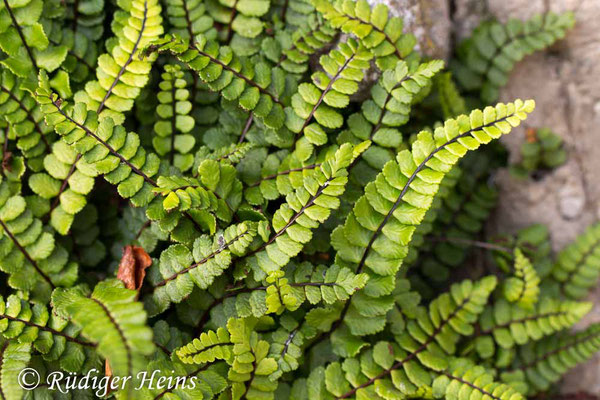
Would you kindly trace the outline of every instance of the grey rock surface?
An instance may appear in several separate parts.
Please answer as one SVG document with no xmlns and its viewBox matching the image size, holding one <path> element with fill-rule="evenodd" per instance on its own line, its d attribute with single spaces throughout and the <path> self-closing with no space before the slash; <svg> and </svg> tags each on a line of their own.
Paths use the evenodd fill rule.
<svg viewBox="0 0 600 400">
<path fill-rule="evenodd" d="M 519 64 L 502 94 L 503 101 L 519 97 L 533 97 L 537 103 L 537 110 L 527 122 L 530 127 L 548 126 L 563 137 L 569 153 L 568 163 L 538 181 L 517 181 L 504 170 L 498 175 L 498 182 L 501 192 L 493 229 L 499 231 L 510 231 L 533 222 L 542 222 L 549 226 L 555 250 L 559 250 L 590 224 L 597 221 L 600 213 L 600 33 L 598 22 L 600 15 L 600 0 L 488 0 L 488 11 L 503 21 L 508 17 L 526 17 L 541 12 L 574 10 L 576 17 L 576 26 L 563 41 L 548 51 L 528 58 Z M 561 390 L 567 393 L 582 391 L 600 394 L 600 358 L 598 354 L 593 360 L 572 370 L 566 377 Z M 600 290 L 596 289 L 589 297 L 597 306 L 579 325 L 580 329 L 593 322 L 600 322 Z M 505 142 L 514 157 L 524 137 L 524 128 L 506 137 Z"/>
<path fill-rule="evenodd" d="M 415 35 L 418 41 L 417 47 L 420 52 L 431 57 L 440 58 L 448 58 L 451 49 L 452 23 L 450 16 L 450 2 L 447 0 L 369 0 L 369 3 L 374 4 L 382 3 L 388 6 L 394 15 L 402 17 L 404 24 L 404 30 Z"/>
<path fill-rule="evenodd" d="M 519 147 L 524 140 L 525 128 L 547 126 L 563 137 L 569 153 L 568 163 L 539 180 L 517 180 L 506 171 L 499 171 L 497 181 L 500 191 L 499 205 L 490 228 L 491 232 L 511 232 L 535 222 L 541 222 L 549 226 L 552 235 L 553 247 L 557 251 L 572 240 L 589 225 L 597 221 L 600 215 L 600 34 L 598 21 L 600 17 L 600 0 L 457 0 L 452 23 L 457 37 L 463 37 L 470 32 L 482 16 L 491 15 L 504 22 L 509 18 L 527 18 L 545 11 L 563 12 L 571 9 L 576 15 L 576 26 L 565 39 L 546 52 L 534 55 L 523 60 L 513 72 L 509 84 L 502 92 L 501 100 L 507 101 L 518 97 L 536 99 L 537 109 L 524 127 L 507 136 L 503 141 L 510 151 L 512 162 L 517 160 Z M 600 355 L 570 372 L 563 382 L 562 391 L 568 393 L 583 391 L 600 394 Z M 597 306 L 579 325 L 579 329 L 593 322 L 600 322 L 600 288 L 589 296 Z"/>
<path fill-rule="evenodd" d="M 546 52 L 536 54 L 523 60 L 513 72 L 508 86 L 502 91 L 501 100 L 508 101 L 518 98 L 534 98 L 537 103 L 537 109 L 524 126 L 503 139 L 511 154 L 511 161 L 518 161 L 519 148 L 525 137 L 526 127 L 548 127 L 563 137 L 569 153 L 568 163 L 539 179 L 519 180 L 513 177 L 504 169 L 495 176 L 500 192 L 499 206 L 489 227 L 490 233 L 513 232 L 532 223 L 540 222 L 549 226 L 555 251 L 559 250 L 600 217 L 600 0 L 371 0 L 372 4 L 383 1 L 405 20 L 405 28 L 416 35 L 421 52 L 434 57 L 447 57 L 457 42 L 469 34 L 482 19 L 492 17 L 504 22 L 510 18 L 526 19 L 536 14 L 549 11 L 560 12 L 570 10 L 575 12 L 576 26 L 565 39 Z M 593 360 L 573 370 L 566 378 L 562 387 L 563 392 L 585 391 L 600 394 L 600 355 Z M 596 303 L 595 310 L 578 325 L 582 327 L 592 322 L 600 322 L 600 288 L 589 297 Z"/>
</svg>

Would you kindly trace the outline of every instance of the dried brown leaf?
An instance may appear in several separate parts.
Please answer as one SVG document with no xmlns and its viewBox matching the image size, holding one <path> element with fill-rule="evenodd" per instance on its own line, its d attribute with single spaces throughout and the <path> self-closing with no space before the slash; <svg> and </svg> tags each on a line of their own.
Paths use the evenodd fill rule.
<svg viewBox="0 0 600 400">
<path fill-rule="evenodd" d="M 146 273 L 145 270 L 152 264 L 152 260 L 142 247 L 129 245 L 124 247 L 123 254 L 118 269 L 117 278 L 125 283 L 125 287 L 129 289 L 138 290 L 141 288 Z"/>
</svg>

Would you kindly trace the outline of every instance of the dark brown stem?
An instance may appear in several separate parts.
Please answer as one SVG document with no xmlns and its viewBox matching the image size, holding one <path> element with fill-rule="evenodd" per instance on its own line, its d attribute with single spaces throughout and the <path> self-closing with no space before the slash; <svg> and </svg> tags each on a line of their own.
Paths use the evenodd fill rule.
<svg viewBox="0 0 600 400">
<path fill-rule="evenodd" d="M 289 0 L 284 0 L 284 3 L 281 12 L 281 20 L 284 24 L 286 21 L 287 12 L 289 4 Z"/>
<path fill-rule="evenodd" d="M 76 169 L 76 165 L 82 156 L 81 154 L 77 154 L 77 155 L 74 161 L 69 170 L 67 175 L 63 181 L 56 197 L 52 204 L 50 209 L 46 216 L 49 216 L 54 209 L 60 204 L 60 198 L 61 194 L 65 191 L 68 184 L 68 181 L 70 178 L 74 173 Z"/>
<path fill-rule="evenodd" d="M 109 319 L 111 323 L 117 331 L 126 349 L 127 364 L 128 368 L 128 373 L 131 374 L 133 373 L 132 354 L 131 350 L 124 333 L 119 325 L 114 318 L 111 313 L 105 305 L 101 302 L 94 298 L 90 297 L 90 299 L 99 305 Z"/>
<path fill-rule="evenodd" d="M 142 225 L 142 226 L 137 233 L 135 237 L 136 240 L 139 239 L 139 238 L 145 229 L 149 227 L 151 225 L 151 221 L 149 220 Z"/>
<path fill-rule="evenodd" d="M 248 118 L 246 122 L 238 143 L 242 143 L 244 140 L 247 133 L 252 125 L 253 119 L 253 115 L 254 114 L 250 113 Z"/>
<path fill-rule="evenodd" d="M 537 364 L 546 360 L 553 355 L 570 348 L 582 343 L 590 339 L 595 337 L 600 336 L 600 331 L 596 331 L 588 335 L 583 336 L 570 342 L 563 345 L 547 353 L 542 356 L 536 358 L 532 361 L 517 368 L 518 371 L 523 371 L 532 367 Z"/>
<path fill-rule="evenodd" d="M 278 232 L 265 243 L 257 249 L 251 252 L 243 257 L 249 257 L 263 250 L 271 244 L 289 228 L 305 211 L 305 210 L 313 205 L 315 200 L 319 197 L 328 185 L 328 183 L 335 178 L 331 177 L 325 181 L 325 182 L 309 200 L 289 221 L 285 226 L 281 228 Z"/>
<path fill-rule="evenodd" d="M 27 320 L 19 319 L 21 318 L 12 317 L 8 315 L 0 314 L 0 319 L 7 319 L 11 321 L 19 322 L 29 327 L 34 327 L 40 330 L 45 331 L 57 336 L 60 336 L 71 342 L 76 343 L 83 346 L 96 347 L 96 344 L 78 339 L 74 337 L 68 335 L 63 332 L 54 329 L 48 326 L 39 325 Z"/>
<path fill-rule="evenodd" d="M 57 102 L 57 100 L 50 98 L 53 104 L 57 109 L 60 114 L 64 116 L 67 120 L 75 125 L 82 130 L 88 135 L 95 139 L 110 151 L 111 154 L 120 159 L 120 161 L 129 167 L 135 173 L 143 178 L 149 184 L 154 187 L 158 186 L 155 181 L 154 181 L 138 168 L 136 167 L 119 153 L 115 150 L 106 142 L 85 126 L 76 121 L 71 117 L 65 113 L 61 106 L 61 102 Z"/>
<path fill-rule="evenodd" d="M 511 253 L 512 255 L 513 249 L 499 245 L 487 242 L 455 237 L 445 237 L 427 236 L 426 239 L 427 241 L 444 243 L 454 243 L 477 247 L 484 249 Z"/>
<path fill-rule="evenodd" d="M 249 233 L 246 231 L 236 236 L 222 246 L 217 250 L 207 256 L 200 261 L 191 265 L 190 266 L 179 271 L 162 281 L 158 283 L 155 287 L 160 287 L 166 285 L 170 281 L 177 278 L 178 276 L 182 275 L 199 266 L 207 262 L 225 250 L 232 244 Z"/>
<path fill-rule="evenodd" d="M 31 49 L 27 43 L 25 39 L 24 35 L 8 2 L 8 0 L 3 0 L 7 11 L 11 19 L 12 23 L 15 28 L 28 55 L 35 69 L 37 74 L 38 67 L 36 61 L 34 57 Z"/>
<path fill-rule="evenodd" d="M 79 4 L 79 0 L 75 0 L 73 6 L 73 19 L 72 24 L 73 28 L 72 28 L 74 33 L 78 32 L 77 31 L 78 23 L 77 25 L 79 14 L 79 9 L 78 11 Z"/>
<path fill-rule="evenodd" d="M 364 383 L 354 388 L 348 392 L 336 398 L 337 399 L 343 399 L 354 395 L 356 391 L 362 388 L 367 387 L 374 383 L 375 381 L 384 377 L 391 373 L 393 371 L 414 358 L 428 347 L 435 339 L 435 338 L 449 322 L 463 308 L 469 299 L 467 297 L 448 317 L 440 323 L 440 324 L 420 347 L 402 360 L 398 362 L 388 369 L 383 371 L 378 375 Z"/>
<path fill-rule="evenodd" d="M 352 54 L 338 70 L 334 76 L 330 80 L 327 86 L 323 91 L 320 96 L 317 102 L 313 107 L 307 118 L 305 120 L 301 128 L 296 135 L 296 139 L 302 134 L 304 130 L 313 119 L 315 113 L 327 94 L 331 90 L 332 86 L 339 78 L 341 74 L 346 68 L 350 62 L 354 59 L 356 53 Z"/>
<path fill-rule="evenodd" d="M 37 121 L 33 117 L 30 110 L 26 108 L 26 107 L 18 97 L 11 91 L 3 87 L 0 87 L 0 90 L 8 94 L 11 99 L 16 102 L 20 109 L 24 111 L 26 115 L 28 120 L 32 123 L 35 129 L 39 134 L 46 147 L 46 151 L 50 153 L 50 146 L 46 138 Z"/>
<path fill-rule="evenodd" d="M 233 33 L 232 24 L 235 17 L 237 13 L 237 9 L 236 9 L 238 1 L 239 0 L 235 0 L 235 1 L 231 10 L 230 17 L 228 25 L 227 37 L 226 38 L 225 44 L 229 44 L 231 41 L 233 37 Z"/>
<path fill-rule="evenodd" d="M 228 71 L 238 78 L 244 80 L 247 84 L 256 88 L 262 93 L 270 97 L 272 101 L 278 104 L 281 104 L 280 100 L 275 96 L 265 89 L 257 84 L 256 82 L 244 75 L 240 72 L 228 65 L 224 63 L 220 60 L 205 52 L 199 49 L 196 45 L 189 46 L 196 51 L 202 56 L 206 57 L 212 62 L 221 66 L 223 69 Z"/>
</svg>

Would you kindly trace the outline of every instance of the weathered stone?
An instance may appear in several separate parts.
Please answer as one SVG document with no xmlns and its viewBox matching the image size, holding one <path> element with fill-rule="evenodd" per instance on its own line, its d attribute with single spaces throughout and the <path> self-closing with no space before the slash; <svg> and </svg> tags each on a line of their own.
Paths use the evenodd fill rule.
<svg viewBox="0 0 600 400">
<path fill-rule="evenodd" d="M 430 56 L 448 58 L 452 48 L 472 31 L 483 19 L 492 18 L 505 22 L 510 18 L 526 19 L 543 12 L 575 11 L 577 24 L 567 37 L 547 51 L 528 57 L 516 66 L 508 85 L 502 92 L 501 101 L 510 101 L 516 98 L 534 98 L 538 108 L 523 127 L 502 139 L 510 151 L 510 163 L 518 160 L 520 147 L 525 137 L 525 127 L 548 127 L 563 137 L 569 156 L 566 164 L 536 180 L 531 179 L 519 180 L 504 170 L 498 172 L 496 178 L 500 193 L 499 205 L 489 226 L 489 233 L 513 232 L 532 223 L 540 222 L 548 225 L 551 232 L 553 248 L 557 251 L 570 242 L 589 225 L 600 218 L 600 30 L 597 25 L 600 18 L 600 0 L 368 0 L 372 4 L 382 2 L 390 6 L 394 14 L 405 18 L 405 31 L 415 33 L 420 51 Z M 568 392 L 586 391 L 600 394 L 600 355 L 593 360 L 573 370 L 564 380 L 563 391 Z M 600 322 L 600 288 L 589 297 L 596 303 L 595 310 L 577 327 L 582 328 L 593 322 Z"/>
<path fill-rule="evenodd" d="M 497 180 L 500 190 L 499 206 L 489 230 L 493 232 L 509 232 L 531 223 L 540 222 L 547 224 L 551 232 L 554 250 L 558 250 L 572 240 L 588 226 L 600 218 L 600 78 L 600 31 L 597 26 L 600 15 L 600 0 L 457 0 L 453 23 L 458 37 L 464 37 L 486 15 L 505 21 L 510 17 L 524 19 L 545 11 L 563 12 L 571 9 L 576 14 L 576 26 L 565 39 L 546 52 L 529 57 L 522 61 L 512 74 L 508 85 L 502 92 L 501 100 L 508 101 L 518 97 L 535 99 L 538 107 L 524 127 L 548 127 L 563 137 L 569 153 L 568 162 L 539 181 L 516 179 L 505 171 L 500 171 Z M 567 392 L 585 391 L 600 394 L 600 356 L 596 356 L 592 361 L 571 371 L 564 380 L 562 391 Z M 511 153 L 511 162 L 518 158 L 519 148 L 524 139 L 524 129 L 520 129 L 503 139 Z M 580 323 L 578 329 L 600 320 L 600 290 L 597 289 L 589 298 L 596 303 L 595 310 Z"/>
</svg>

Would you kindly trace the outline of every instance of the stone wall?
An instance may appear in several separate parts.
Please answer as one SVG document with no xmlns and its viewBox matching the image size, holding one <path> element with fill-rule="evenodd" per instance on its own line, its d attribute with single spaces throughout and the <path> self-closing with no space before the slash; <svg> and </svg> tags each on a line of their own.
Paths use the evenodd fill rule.
<svg viewBox="0 0 600 400">
<path fill-rule="evenodd" d="M 535 222 L 542 222 L 550 227 L 554 249 L 558 250 L 600 217 L 600 0 L 383 0 L 400 16 L 404 17 L 406 28 L 418 35 L 420 51 L 435 57 L 447 57 L 454 44 L 467 35 L 484 18 L 494 17 L 504 22 L 510 18 L 524 19 L 546 11 L 563 12 L 569 10 L 576 12 L 576 26 L 565 39 L 546 52 L 528 57 L 517 66 L 501 96 L 501 101 L 509 101 L 515 98 L 535 98 L 538 108 L 523 127 L 502 139 L 511 152 L 511 161 L 516 160 L 527 127 L 548 127 L 563 137 L 570 156 L 566 164 L 539 180 L 516 180 L 505 170 L 499 171 L 496 178 L 500 191 L 499 206 L 489 227 L 490 232 L 511 232 Z M 593 360 L 569 373 L 563 385 L 563 391 L 570 392 L 582 390 L 600 394 L 600 355 Z M 600 322 L 600 289 L 589 298 L 597 303 L 596 310 L 581 323 L 580 327 L 593 322 Z M 382 0 L 370 0 L 374 3 Z"/>
</svg>

